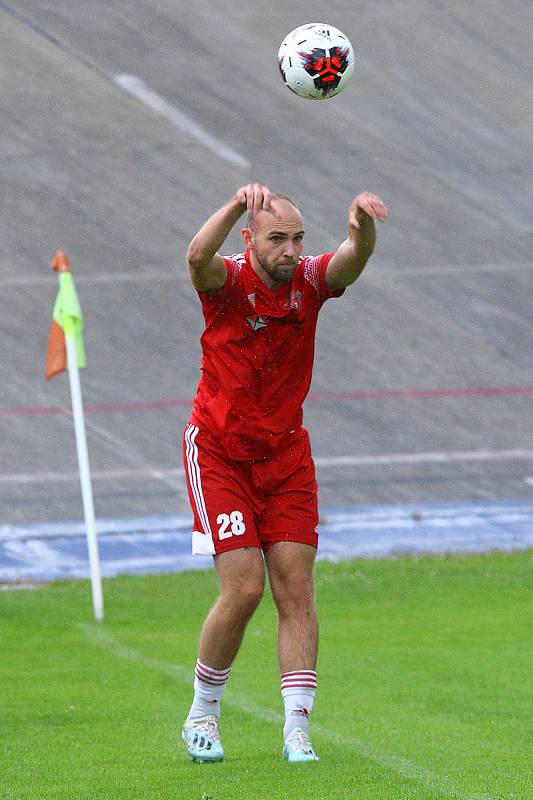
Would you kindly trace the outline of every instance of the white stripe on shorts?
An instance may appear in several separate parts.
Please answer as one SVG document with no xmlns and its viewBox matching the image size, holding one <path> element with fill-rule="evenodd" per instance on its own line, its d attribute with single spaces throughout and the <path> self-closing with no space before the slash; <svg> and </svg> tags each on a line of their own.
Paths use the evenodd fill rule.
<svg viewBox="0 0 533 800">
<path fill-rule="evenodd" d="M 191 423 L 187 428 L 185 433 L 187 465 L 189 479 L 195 502 L 197 512 L 203 527 L 204 532 L 209 538 L 212 544 L 212 533 L 210 525 L 203 495 L 199 463 L 198 462 L 198 448 L 195 442 L 199 429 Z"/>
</svg>

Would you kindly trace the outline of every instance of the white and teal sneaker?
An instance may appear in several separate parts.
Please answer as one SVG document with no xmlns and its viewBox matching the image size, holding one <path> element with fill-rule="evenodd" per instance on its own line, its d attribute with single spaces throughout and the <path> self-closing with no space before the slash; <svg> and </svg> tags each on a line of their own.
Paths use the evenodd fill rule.
<svg viewBox="0 0 533 800">
<path fill-rule="evenodd" d="M 299 762 L 318 761 L 319 758 L 314 749 L 306 732 L 300 728 L 295 728 L 285 741 L 282 755 L 284 759 L 291 763 Z"/>
<path fill-rule="evenodd" d="M 220 741 L 220 737 L 217 717 L 213 715 L 208 715 L 194 719 L 187 719 L 184 724 L 182 732 L 182 737 L 187 749 L 189 757 L 193 762 L 204 763 L 222 762 L 224 755 L 224 751 Z"/>
</svg>

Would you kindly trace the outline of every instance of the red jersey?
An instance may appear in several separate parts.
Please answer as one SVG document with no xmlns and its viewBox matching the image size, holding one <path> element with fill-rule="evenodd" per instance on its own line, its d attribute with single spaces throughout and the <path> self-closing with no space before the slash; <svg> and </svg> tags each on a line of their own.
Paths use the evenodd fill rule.
<svg viewBox="0 0 533 800">
<path fill-rule="evenodd" d="M 327 266 L 334 253 L 312 257 L 301 257 L 291 282 L 271 291 L 254 271 L 247 251 L 224 259 L 227 275 L 224 287 L 214 292 L 199 291 L 206 327 L 201 338 L 202 352 L 202 376 L 194 400 L 191 422 L 216 437 L 232 460 L 249 461 L 269 458 L 277 451 L 289 434 L 300 428 L 303 416 L 302 405 L 311 384 L 316 326 L 319 309 L 328 298 L 341 296 L 345 290 L 330 290 L 325 279 Z"/>
</svg>

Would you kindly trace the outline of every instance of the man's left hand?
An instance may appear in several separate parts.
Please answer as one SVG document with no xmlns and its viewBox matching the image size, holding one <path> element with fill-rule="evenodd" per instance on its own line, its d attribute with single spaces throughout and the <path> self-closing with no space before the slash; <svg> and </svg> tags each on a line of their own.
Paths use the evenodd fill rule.
<svg viewBox="0 0 533 800">
<path fill-rule="evenodd" d="M 378 196 L 369 192 L 361 192 L 353 201 L 350 208 L 348 223 L 350 229 L 359 230 L 364 222 L 369 218 L 383 222 L 387 219 L 388 214 L 388 210 L 382 199 Z"/>
</svg>

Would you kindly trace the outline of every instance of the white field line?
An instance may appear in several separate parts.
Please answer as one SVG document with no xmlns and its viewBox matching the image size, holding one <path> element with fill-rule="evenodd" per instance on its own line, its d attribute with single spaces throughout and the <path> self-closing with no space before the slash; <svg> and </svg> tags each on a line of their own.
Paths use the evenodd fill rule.
<svg viewBox="0 0 533 800">
<path fill-rule="evenodd" d="M 165 482 L 169 480 L 181 478 L 184 474 L 184 468 L 167 469 L 163 470 L 155 468 L 104 470 L 97 470 L 91 471 L 91 478 L 96 481 L 129 480 L 139 479 L 144 480 L 148 478 Z M 0 484 L 19 484 L 46 483 L 79 481 L 79 475 L 76 468 L 69 472 L 53 472 L 0 474 Z"/>
<path fill-rule="evenodd" d="M 491 273 L 498 272 L 523 271 L 529 271 L 533 269 L 533 261 L 527 262 L 493 263 L 485 263 L 475 264 L 471 263 L 457 264 L 429 265 L 404 266 L 396 264 L 392 264 L 388 265 L 384 264 L 376 270 L 372 270 L 371 274 L 375 277 L 379 275 L 388 279 L 392 277 L 417 276 L 431 275 L 431 276 L 447 274 L 459 274 L 465 278 L 469 275 L 479 272 L 487 272 Z"/>
<path fill-rule="evenodd" d="M 250 168 L 251 164 L 248 160 L 195 122 L 192 118 L 178 109 L 153 90 L 142 80 L 136 76 L 127 74 L 119 74 L 112 77 L 115 83 L 150 109 L 169 120 L 177 129 L 193 138 L 221 158 L 230 163 L 245 170 Z"/>
<path fill-rule="evenodd" d="M 184 283 L 190 284 L 188 277 L 176 267 L 175 271 L 154 270 L 149 272 L 127 273 L 119 272 L 115 273 L 87 274 L 76 274 L 76 284 L 88 285 L 122 283 L 154 283 L 166 281 L 171 281 L 177 285 Z M 0 277 L 0 287 L 49 286 L 57 289 L 57 278 L 50 275 L 12 275 L 5 277 Z"/>
<path fill-rule="evenodd" d="M 452 785 L 448 779 L 430 771 L 396 754 L 386 752 L 361 739 L 351 736 L 345 736 L 340 732 L 331 730 L 317 723 L 313 723 L 312 728 L 315 734 L 344 748 L 348 747 L 364 758 L 398 774 L 404 779 L 413 780 L 422 784 L 428 789 L 458 800 L 492 800 L 488 795 L 476 796 L 468 794 Z M 94 625 L 79 622 L 78 626 L 91 643 L 115 655 L 176 679 L 192 688 L 193 674 L 193 667 L 187 668 L 181 665 L 151 658 L 128 646 L 123 645 L 108 631 Z M 240 711 L 265 722 L 283 726 L 283 715 L 271 709 L 265 708 L 227 688 L 224 697 L 224 704 L 231 706 Z"/>
<path fill-rule="evenodd" d="M 494 460 L 533 459 L 533 450 L 519 449 L 511 449 L 509 450 L 486 450 L 464 451 L 434 452 L 356 456 L 349 455 L 345 456 L 318 457 L 314 459 L 316 465 L 321 467 L 346 466 L 413 464 L 436 463 L 447 463 L 467 461 L 489 461 Z"/>
<path fill-rule="evenodd" d="M 319 456 L 314 458 L 316 466 L 320 468 L 367 466 L 389 466 L 415 464 L 448 463 L 484 461 L 533 460 L 533 450 L 520 449 L 494 450 L 435 452 L 359 456 L 355 455 L 333 456 Z M 132 479 L 151 479 L 166 482 L 179 479 L 184 476 L 184 468 L 174 468 L 160 469 L 156 467 L 107 470 L 94 470 L 91 474 L 94 481 L 104 481 Z M 69 472 L 11 473 L 0 474 L 0 484 L 30 484 L 79 481 L 78 471 L 73 469 Z"/>
<path fill-rule="evenodd" d="M 501 272 L 533 270 L 533 262 L 527 262 L 522 264 L 480 264 L 450 265 L 434 266 L 404 267 L 400 265 L 378 265 L 377 270 L 381 276 L 385 278 L 421 275 L 460 274 L 465 276 L 475 272 Z M 179 271 L 166 271 L 154 269 L 153 271 L 131 273 L 125 272 L 94 274 L 76 274 L 76 283 L 81 284 L 146 283 L 170 281 L 177 284 L 183 282 L 189 284 L 189 278 Z M 16 275 L 0 277 L 0 287 L 39 286 L 52 286 L 57 287 L 57 279 L 50 275 Z M 13 269 L 13 265 L 2 262 L 0 266 L 0 272 L 4 269 L 8 271 Z"/>
</svg>

